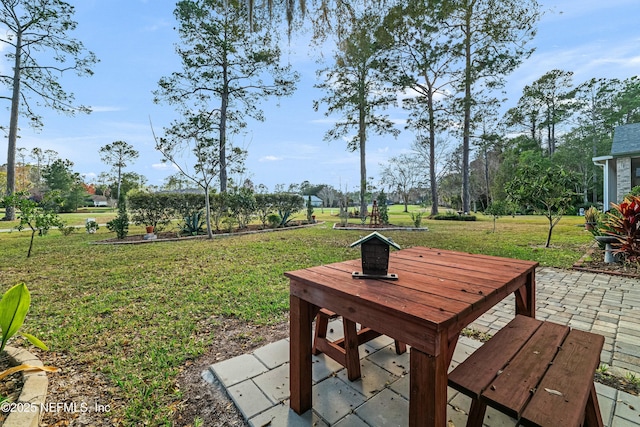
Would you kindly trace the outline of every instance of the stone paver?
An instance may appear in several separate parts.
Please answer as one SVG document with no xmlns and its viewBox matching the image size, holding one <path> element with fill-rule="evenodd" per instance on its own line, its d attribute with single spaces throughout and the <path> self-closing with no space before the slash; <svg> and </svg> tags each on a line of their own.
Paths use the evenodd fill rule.
<svg viewBox="0 0 640 427">
<path fill-rule="evenodd" d="M 289 343 L 287 339 L 272 343 L 249 354 L 212 365 L 202 378 L 222 384 L 250 426 L 294 427 L 301 426 L 379 427 L 407 425 L 409 384 L 409 353 L 399 356 L 394 353 L 393 339 L 381 337 L 360 348 L 363 379 L 353 382 L 347 381 L 345 368 L 323 355 L 313 356 L 313 409 L 300 416 L 289 409 Z M 609 372 L 622 376 L 640 376 L 640 280 L 607 275 L 540 267 L 536 272 L 537 292 L 537 317 L 542 319 L 605 335 L 605 345 L 601 355 L 602 364 L 606 364 Z M 640 397 L 596 383 L 599 402 L 605 426 L 614 427 L 640 426 Z M 494 334 L 514 316 L 514 298 L 508 297 L 469 326 L 473 329 Z M 449 389 L 448 419 L 456 426 L 464 426 L 470 401 L 467 397 Z M 453 368 L 482 344 L 462 336 L 456 347 L 451 366 Z M 514 420 L 489 408 L 484 425 L 488 427 L 514 426 Z M 332 321 L 330 325 L 332 340 L 342 335 L 341 321 Z"/>
</svg>

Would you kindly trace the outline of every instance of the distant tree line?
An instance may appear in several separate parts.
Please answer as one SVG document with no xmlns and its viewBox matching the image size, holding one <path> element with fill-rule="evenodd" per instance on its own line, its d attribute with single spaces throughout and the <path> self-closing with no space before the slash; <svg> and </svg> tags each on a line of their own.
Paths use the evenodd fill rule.
<svg viewBox="0 0 640 427">
<path fill-rule="evenodd" d="M 288 28 L 290 39 L 298 27 L 312 26 L 315 41 L 335 43 L 335 53 L 318 72 L 318 87 L 325 93 L 312 106 L 338 120 L 326 135 L 326 140 L 345 140 L 348 150 L 360 152 L 360 178 L 357 190 L 337 189 L 327 185 L 289 186 L 290 192 L 318 195 L 326 206 L 359 204 L 360 215 L 367 215 L 367 206 L 382 189 L 405 206 L 414 201 L 430 205 L 433 216 L 441 205 L 464 212 L 485 209 L 494 202 L 523 200 L 507 190 L 532 159 L 571 176 L 571 208 L 601 201 L 602 173 L 590 159 L 609 152 L 615 126 L 640 121 L 640 83 L 637 76 L 621 79 L 593 79 L 574 85 L 572 71 L 552 69 L 524 87 L 519 100 L 504 100 L 501 93 L 508 75 L 530 56 L 541 11 L 537 0 L 416 0 L 371 2 L 367 0 L 274 2 L 258 5 L 251 1 L 180 0 L 174 10 L 180 42 L 175 48 L 182 68 L 159 80 L 153 101 L 174 107 L 178 117 L 155 136 L 156 148 L 180 173 L 166 180 L 166 189 L 199 188 L 207 195 L 238 188 L 231 175 L 245 173 L 246 148 L 233 145 L 233 137 L 242 135 L 250 120 L 265 120 L 260 101 L 292 94 L 299 76 L 282 58 L 283 28 Z M 62 66 L 81 75 L 89 75 L 96 58 L 68 33 L 74 29 L 73 7 L 62 1 L 21 0 L 0 14 L 0 23 L 17 35 L 2 41 L 11 49 L 9 56 L 19 64 L 13 74 L 0 77 L 12 91 L 8 160 L 0 179 L 9 195 L 17 189 L 32 191 L 34 198 L 49 190 L 59 191 L 65 199 L 65 209 L 76 210 L 90 193 L 115 199 L 135 188 L 153 189 L 140 174 L 124 170 L 138 154 L 134 147 L 121 140 L 100 148 L 100 157 L 112 169 L 93 178 L 78 176 L 71 162 L 35 148 L 31 153 L 16 147 L 18 111 L 40 126 L 39 117 L 26 101 L 35 84 L 50 107 L 67 112 L 90 110 L 73 104 L 73 95 L 62 90 L 52 70 Z M 372 133 L 396 137 L 400 131 L 412 133 L 412 151 L 389 160 L 376 178 L 367 173 L 367 143 Z M 63 49 L 51 64 L 21 53 Z M 403 107 L 407 117 L 404 128 L 387 113 L 390 107 Z M 31 26 L 27 39 L 19 39 L 22 20 Z M 533 210 L 529 204 L 517 207 L 524 212 Z"/>
</svg>

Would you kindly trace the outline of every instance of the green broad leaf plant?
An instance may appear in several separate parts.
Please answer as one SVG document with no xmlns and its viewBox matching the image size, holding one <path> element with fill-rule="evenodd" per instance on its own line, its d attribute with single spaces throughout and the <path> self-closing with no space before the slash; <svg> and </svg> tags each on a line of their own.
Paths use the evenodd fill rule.
<svg viewBox="0 0 640 427">
<path fill-rule="evenodd" d="M 0 331 L 2 335 L 0 343 L 0 353 L 4 350 L 7 343 L 16 334 L 23 324 L 31 304 L 31 299 L 30 294 L 25 284 L 21 283 L 14 286 L 5 293 L 0 301 Z M 26 364 L 22 364 L 0 372 L 0 380 L 16 372 L 37 370 L 49 372 L 57 372 L 59 369 L 52 367 L 39 367 Z M 21 333 L 22 336 L 35 346 L 43 350 L 48 350 L 47 346 L 41 341 L 33 335 L 26 333 Z"/>
</svg>

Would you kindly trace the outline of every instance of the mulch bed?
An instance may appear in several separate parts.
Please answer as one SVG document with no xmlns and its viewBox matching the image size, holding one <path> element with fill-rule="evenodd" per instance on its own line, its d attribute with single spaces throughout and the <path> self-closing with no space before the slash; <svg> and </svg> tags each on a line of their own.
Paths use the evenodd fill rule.
<svg viewBox="0 0 640 427">
<path fill-rule="evenodd" d="M 133 234 L 125 236 L 123 239 L 113 238 L 92 242 L 92 244 L 144 244 L 156 242 L 161 242 L 180 241 L 194 239 L 204 239 L 208 238 L 207 233 L 194 236 L 183 235 L 174 231 L 162 232 L 155 233 L 156 239 L 145 239 L 146 234 Z M 250 225 L 244 228 L 234 230 L 230 232 L 221 230 L 213 232 L 214 237 L 223 237 L 227 236 L 249 234 L 269 232 L 275 232 L 319 225 L 324 223 L 323 221 L 308 223 L 305 221 L 295 221 L 283 227 L 275 228 L 264 228 L 260 225 Z"/>
<path fill-rule="evenodd" d="M 597 273 L 603 273 L 620 276 L 629 277 L 640 278 L 640 263 L 623 262 L 609 263 L 604 262 L 604 251 L 594 244 L 584 256 L 571 267 L 575 270 L 592 272 Z"/>
<path fill-rule="evenodd" d="M 21 372 L 17 372 L 3 379 L 0 383 L 0 396 L 3 400 L 5 399 L 11 401 L 17 401 L 19 395 L 21 391 L 24 382 L 23 377 Z M 0 372 L 10 368 L 11 366 L 10 359 L 3 354 L 0 358 Z M 0 424 L 3 423 L 9 414 L 8 412 L 0 411 Z"/>
</svg>

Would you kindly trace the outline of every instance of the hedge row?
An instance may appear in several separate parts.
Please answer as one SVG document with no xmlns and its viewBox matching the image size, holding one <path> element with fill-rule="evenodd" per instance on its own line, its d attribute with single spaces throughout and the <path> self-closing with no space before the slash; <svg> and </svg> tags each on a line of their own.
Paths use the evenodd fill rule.
<svg viewBox="0 0 640 427">
<path fill-rule="evenodd" d="M 476 216 L 474 215 L 462 215 L 455 213 L 448 213 L 444 214 L 439 214 L 435 215 L 432 219 L 437 220 L 445 220 L 466 221 L 476 221 Z"/>
<path fill-rule="evenodd" d="M 265 228 L 269 226 L 273 227 L 284 226 L 290 220 L 292 215 L 304 208 L 304 200 L 302 196 L 294 194 L 279 193 L 273 194 L 255 194 L 251 190 L 243 188 L 235 192 L 211 194 L 209 198 L 212 225 L 217 232 L 223 226 L 230 228 L 236 225 L 241 228 L 246 227 L 252 218 L 257 217 Z M 159 193 L 133 192 L 128 195 L 127 205 L 133 222 L 139 225 L 152 226 L 159 232 L 174 219 L 184 220 L 184 225 L 195 224 L 202 222 L 205 215 L 206 202 L 204 194 L 182 193 Z"/>
</svg>

